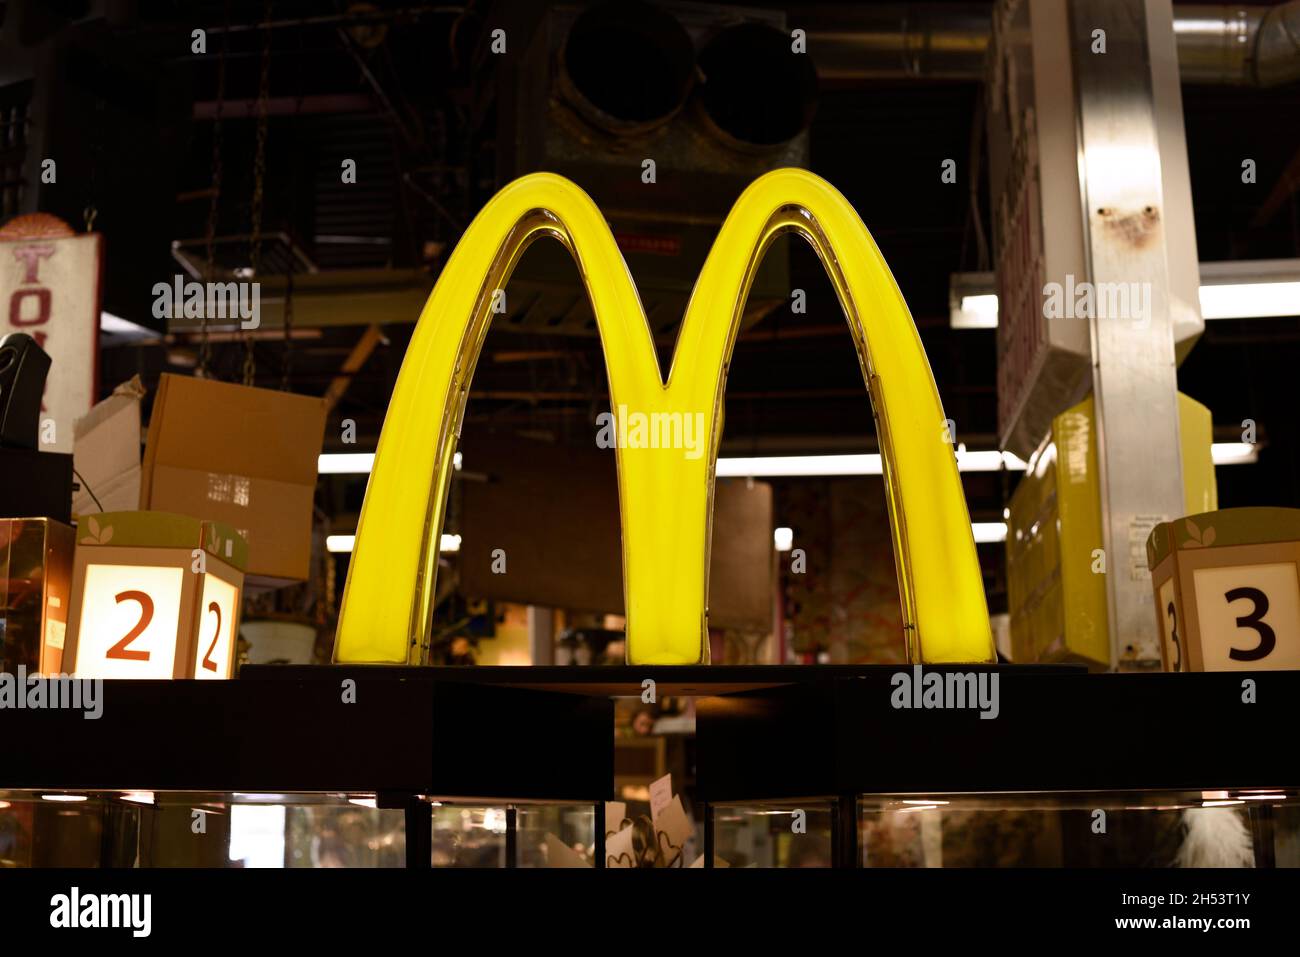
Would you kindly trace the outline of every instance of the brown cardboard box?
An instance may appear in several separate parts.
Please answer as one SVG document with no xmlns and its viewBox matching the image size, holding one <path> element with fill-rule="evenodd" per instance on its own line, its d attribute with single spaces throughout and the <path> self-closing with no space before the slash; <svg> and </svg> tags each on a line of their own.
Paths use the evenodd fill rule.
<svg viewBox="0 0 1300 957">
<path fill-rule="evenodd" d="M 231 524 L 248 542 L 248 575 L 286 582 L 305 580 L 309 571 L 312 510 L 326 411 L 321 398 L 166 374 L 162 375 L 147 437 L 139 508 L 143 510 L 168 511 Z"/>
<path fill-rule="evenodd" d="M 608 450 L 563 446 L 530 440 L 467 436 L 460 443 L 464 464 L 458 531 L 463 535 L 458 562 L 463 589 L 474 597 L 611 613 L 624 612 L 619 498 L 614 455 Z M 722 479 L 715 486 L 707 617 L 711 627 L 770 631 L 774 590 L 773 492 L 770 483 Z M 500 548 L 509 556 L 509 574 L 493 574 L 493 550 Z"/>
</svg>

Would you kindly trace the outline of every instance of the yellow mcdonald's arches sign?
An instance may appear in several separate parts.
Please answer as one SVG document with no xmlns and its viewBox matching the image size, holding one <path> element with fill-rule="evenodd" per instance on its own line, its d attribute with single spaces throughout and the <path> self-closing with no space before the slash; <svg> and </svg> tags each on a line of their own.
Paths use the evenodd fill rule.
<svg viewBox="0 0 1300 957">
<path fill-rule="evenodd" d="M 743 192 L 722 226 L 689 301 L 666 384 L 661 376 L 651 335 L 633 280 L 602 214 L 585 192 L 561 176 L 538 172 L 512 182 L 491 199 L 469 226 L 435 285 L 411 339 L 388 409 L 361 514 L 336 637 L 335 661 L 351 663 L 423 663 L 430 631 L 439 542 L 455 452 L 470 383 L 492 314 L 492 301 L 527 247 L 537 238 L 552 236 L 570 250 L 589 294 L 604 352 L 613 408 L 688 417 L 712 424 L 705 455 L 689 457 L 679 448 L 616 448 L 622 531 L 629 664 L 691 664 L 708 662 L 706 595 L 715 467 L 727 370 L 753 275 L 774 237 L 793 231 L 810 242 L 824 264 L 849 323 L 876 417 L 909 660 L 928 662 L 987 662 L 996 656 L 966 504 L 933 377 L 909 310 L 874 240 L 853 208 L 830 184 L 805 170 L 785 169 L 765 174 Z"/>
</svg>

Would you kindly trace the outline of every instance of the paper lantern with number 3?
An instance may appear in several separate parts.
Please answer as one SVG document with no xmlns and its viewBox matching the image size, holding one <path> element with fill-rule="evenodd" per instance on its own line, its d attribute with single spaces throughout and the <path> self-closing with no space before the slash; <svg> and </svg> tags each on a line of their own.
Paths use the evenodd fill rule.
<svg viewBox="0 0 1300 957">
<path fill-rule="evenodd" d="M 1156 525 L 1146 542 L 1166 671 L 1300 670 L 1300 510 L 1277 508 L 1237 508 L 1199 514 Z"/>
<path fill-rule="evenodd" d="M 162 512 L 118 512 L 82 516 L 78 523 L 68 641 L 64 666 L 81 678 L 177 678 L 222 679 L 232 677 L 247 551 L 246 541 L 230 526 Z"/>
</svg>

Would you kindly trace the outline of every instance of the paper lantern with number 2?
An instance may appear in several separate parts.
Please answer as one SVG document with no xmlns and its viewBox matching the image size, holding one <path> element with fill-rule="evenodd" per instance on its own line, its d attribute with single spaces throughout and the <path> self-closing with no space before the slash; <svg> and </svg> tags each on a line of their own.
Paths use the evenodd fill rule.
<svg viewBox="0 0 1300 957">
<path fill-rule="evenodd" d="M 81 516 L 78 524 L 69 633 L 64 665 L 81 678 L 177 678 L 222 679 L 232 677 L 247 551 L 246 541 L 230 526 L 162 512 L 118 512 Z"/>
</svg>

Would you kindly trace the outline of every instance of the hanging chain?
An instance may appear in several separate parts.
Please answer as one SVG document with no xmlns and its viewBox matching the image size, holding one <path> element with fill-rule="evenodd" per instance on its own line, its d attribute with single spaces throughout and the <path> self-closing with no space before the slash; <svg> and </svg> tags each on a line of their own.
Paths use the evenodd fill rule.
<svg viewBox="0 0 1300 957">
<path fill-rule="evenodd" d="M 283 343 L 284 348 L 281 384 L 281 391 L 289 392 L 293 360 L 293 347 L 292 340 L 294 277 L 297 263 L 296 249 L 291 225 L 284 302 L 282 313 Z M 288 138 L 296 143 L 297 119 L 301 112 L 303 102 L 302 81 L 301 71 L 294 71 L 297 94 L 296 103 L 290 122 Z M 297 205 L 293 202 L 295 193 L 290 191 L 289 220 L 291 224 L 296 220 Z M 300 58 L 303 52 L 302 32 L 298 32 L 299 41 L 298 52 Z"/>
<path fill-rule="evenodd" d="M 83 209 L 83 219 L 86 233 L 92 232 L 98 213 L 95 201 L 99 193 L 98 170 L 103 163 L 104 117 L 105 101 L 101 97 L 95 101 L 95 116 L 92 150 L 92 161 L 90 165 L 89 192 L 87 204 Z"/>
<path fill-rule="evenodd" d="M 292 248 L 286 277 L 285 294 L 283 309 L 283 325 L 284 347 L 281 386 L 282 391 L 290 391 L 289 387 L 292 367 L 292 342 L 293 301 L 295 264 Z"/>
<path fill-rule="evenodd" d="M 269 96 L 269 79 L 272 31 L 271 27 L 273 0 L 266 0 L 263 28 L 264 36 L 262 51 L 258 101 L 258 112 L 254 166 L 254 179 L 251 212 L 250 257 L 251 281 L 260 282 L 261 249 L 262 241 L 262 214 L 266 165 L 265 152 L 268 128 Z M 241 324 L 241 334 L 244 344 L 243 384 L 249 386 L 253 385 L 256 372 L 253 339 L 244 332 Z"/>
<path fill-rule="evenodd" d="M 223 34 L 222 44 L 218 59 L 218 69 L 215 118 L 213 123 L 212 144 L 210 202 L 205 233 L 206 281 L 216 281 L 215 238 L 223 173 L 222 160 L 222 123 L 226 74 L 226 57 L 229 33 L 228 29 Z M 209 334 L 207 308 L 200 315 L 200 341 L 196 373 L 199 378 L 208 378 L 210 369 L 212 351 Z M 227 29 L 230 24 L 230 5 L 228 0 L 225 6 L 225 18 Z"/>
</svg>

